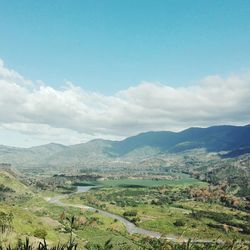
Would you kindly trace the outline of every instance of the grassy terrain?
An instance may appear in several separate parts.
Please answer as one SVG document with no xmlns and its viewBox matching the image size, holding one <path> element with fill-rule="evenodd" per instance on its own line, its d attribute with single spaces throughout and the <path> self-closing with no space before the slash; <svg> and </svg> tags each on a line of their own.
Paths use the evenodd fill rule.
<svg viewBox="0 0 250 250">
<path fill-rule="evenodd" d="M 46 232 L 46 240 L 49 245 L 60 243 L 65 243 L 69 238 L 69 224 L 66 217 L 70 218 L 74 215 L 76 217 L 77 221 L 73 231 L 73 235 L 79 245 L 78 249 L 83 249 L 83 246 L 88 242 L 93 244 L 96 243 L 103 244 L 111 238 L 114 246 L 125 243 L 133 249 L 137 249 L 133 245 L 132 241 L 129 239 L 126 231 L 123 225 L 119 222 L 101 215 L 98 213 L 76 208 L 63 208 L 63 207 L 48 203 L 45 198 L 54 196 L 59 194 L 62 192 L 53 192 L 49 191 L 40 193 L 33 193 L 22 183 L 8 173 L 2 172 L 0 175 L 0 184 L 6 185 L 14 191 L 15 196 L 20 195 L 22 198 L 13 203 L 13 200 L 5 202 L 0 202 L 0 223 L 2 214 L 10 214 L 13 216 L 13 220 L 11 224 L 11 228 L 0 234 L 0 244 L 7 245 L 9 244 L 13 246 L 17 243 L 18 239 L 24 239 L 28 236 L 33 245 L 43 240 L 35 234 L 37 230 L 42 230 Z M 31 194 L 28 199 L 23 197 L 23 193 L 27 193 Z"/>
<path fill-rule="evenodd" d="M 104 244 L 107 240 L 111 238 L 114 245 L 125 243 L 132 246 L 134 244 L 127 238 L 127 233 L 123 225 L 119 222 L 101 215 L 97 213 L 75 208 L 69 208 L 65 209 L 61 207 L 50 204 L 39 197 L 36 197 L 26 202 L 20 206 L 9 206 L 1 204 L 0 207 L 0 212 L 4 211 L 5 213 L 12 212 L 14 217 L 12 231 L 1 236 L 1 240 L 6 244 L 16 244 L 17 239 L 20 238 L 24 239 L 28 235 L 33 243 L 41 241 L 41 239 L 34 236 L 36 230 L 41 229 L 45 230 L 47 234 L 46 238 L 49 245 L 66 242 L 69 238 L 69 234 L 67 231 L 68 224 L 66 220 L 62 221 L 61 217 L 64 212 L 69 217 L 74 216 L 82 222 L 78 227 L 74 229 L 74 237 L 81 246 L 85 245 L 87 242 L 94 243 Z M 78 249 L 82 249 L 82 247 L 78 247 Z"/>
<path fill-rule="evenodd" d="M 174 234 L 186 238 L 215 239 L 220 238 L 225 240 L 236 239 L 246 240 L 250 238 L 247 233 L 241 233 L 242 228 L 249 228 L 250 217 L 248 213 L 244 212 L 217 204 L 213 204 L 205 202 L 200 202 L 188 199 L 188 196 L 185 183 L 183 182 L 178 185 L 157 187 L 153 186 L 143 187 L 134 187 L 135 183 L 141 183 L 134 180 L 133 185 L 128 188 L 121 187 L 120 185 L 109 187 L 95 188 L 86 193 L 72 195 L 64 201 L 79 204 L 88 204 L 91 206 L 97 207 L 125 217 L 141 227 L 166 234 Z M 125 215 L 132 212 L 134 216 Z M 177 221 L 181 221 L 181 225 L 176 224 Z"/>
</svg>

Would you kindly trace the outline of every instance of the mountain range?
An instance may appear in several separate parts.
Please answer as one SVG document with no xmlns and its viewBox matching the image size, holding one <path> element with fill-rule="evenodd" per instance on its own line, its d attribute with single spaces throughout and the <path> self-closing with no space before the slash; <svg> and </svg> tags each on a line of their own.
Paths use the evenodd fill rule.
<svg viewBox="0 0 250 250">
<path fill-rule="evenodd" d="M 130 137 L 120 141 L 116 141 L 97 139 L 81 144 L 66 146 L 54 143 L 28 148 L 20 148 L 4 146 L 0 146 L 0 162 L 9 163 L 16 167 L 57 166 L 87 165 L 91 166 L 100 165 L 107 163 L 121 161 L 125 162 L 129 159 L 131 161 L 164 154 L 179 154 L 188 150 L 203 149 L 209 152 L 223 152 L 222 157 L 234 157 L 241 154 L 250 153 L 250 125 L 242 126 L 235 126 L 224 125 L 220 126 L 214 126 L 206 128 L 191 128 L 178 132 L 161 131 L 153 132 L 146 132 Z"/>
</svg>

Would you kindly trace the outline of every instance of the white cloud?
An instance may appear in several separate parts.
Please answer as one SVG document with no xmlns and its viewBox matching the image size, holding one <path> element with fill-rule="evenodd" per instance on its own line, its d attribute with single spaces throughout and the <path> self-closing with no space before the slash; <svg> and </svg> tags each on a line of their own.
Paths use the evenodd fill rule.
<svg viewBox="0 0 250 250">
<path fill-rule="evenodd" d="M 0 79 L 2 78 L 10 82 L 12 82 L 27 85 L 27 86 L 32 85 L 32 83 L 31 81 L 26 79 L 21 75 L 15 71 L 16 70 L 6 68 L 4 64 L 4 62 L 0 57 Z"/>
<path fill-rule="evenodd" d="M 5 67 L 3 61 L 0 59 L 0 127 L 5 130 L 14 131 L 42 139 L 47 142 L 54 141 L 68 144 L 87 140 L 95 137 L 114 138 L 120 138 L 149 130 L 178 130 L 193 126 L 206 126 L 218 124 L 244 124 L 250 122 L 250 75 L 232 75 L 225 78 L 218 76 L 212 76 L 206 77 L 193 86 L 176 88 L 158 83 L 143 82 L 137 86 L 119 92 L 112 96 L 105 96 L 101 94 L 87 91 L 70 83 L 68 83 L 59 90 L 38 82 L 33 83 L 16 72 Z"/>
</svg>

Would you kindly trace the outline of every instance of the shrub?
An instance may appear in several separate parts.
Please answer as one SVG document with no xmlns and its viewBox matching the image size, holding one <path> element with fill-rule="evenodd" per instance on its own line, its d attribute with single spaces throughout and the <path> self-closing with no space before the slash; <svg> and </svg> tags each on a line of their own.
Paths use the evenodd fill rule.
<svg viewBox="0 0 250 250">
<path fill-rule="evenodd" d="M 123 216 L 126 216 L 124 217 L 129 216 L 137 216 L 137 211 L 133 211 L 135 210 L 131 211 L 127 211 L 123 213 Z"/>
<path fill-rule="evenodd" d="M 179 220 L 176 220 L 173 224 L 178 227 L 185 226 L 185 222 L 183 220 L 177 219 Z"/>
<path fill-rule="evenodd" d="M 45 229 L 41 228 L 37 229 L 34 231 L 34 236 L 41 239 L 45 239 L 47 235 L 47 233 Z"/>
</svg>

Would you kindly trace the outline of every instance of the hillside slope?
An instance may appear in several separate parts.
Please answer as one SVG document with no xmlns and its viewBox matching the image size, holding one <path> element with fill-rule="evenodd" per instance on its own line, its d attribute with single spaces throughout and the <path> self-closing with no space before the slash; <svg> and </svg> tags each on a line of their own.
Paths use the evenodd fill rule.
<svg viewBox="0 0 250 250">
<path fill-rule="evenodd" d="M 32 193 L 27 186 L 23 184 L 20 180 L 18 180 L 16 176 L 14 176 L 12 171 L 11 170 L 9 171 L 5 169 L 2 169 L 0 165 L 0 201 L 12 201 L 17 199 L 21 199 L 32 195 Z"/>
</svg>

